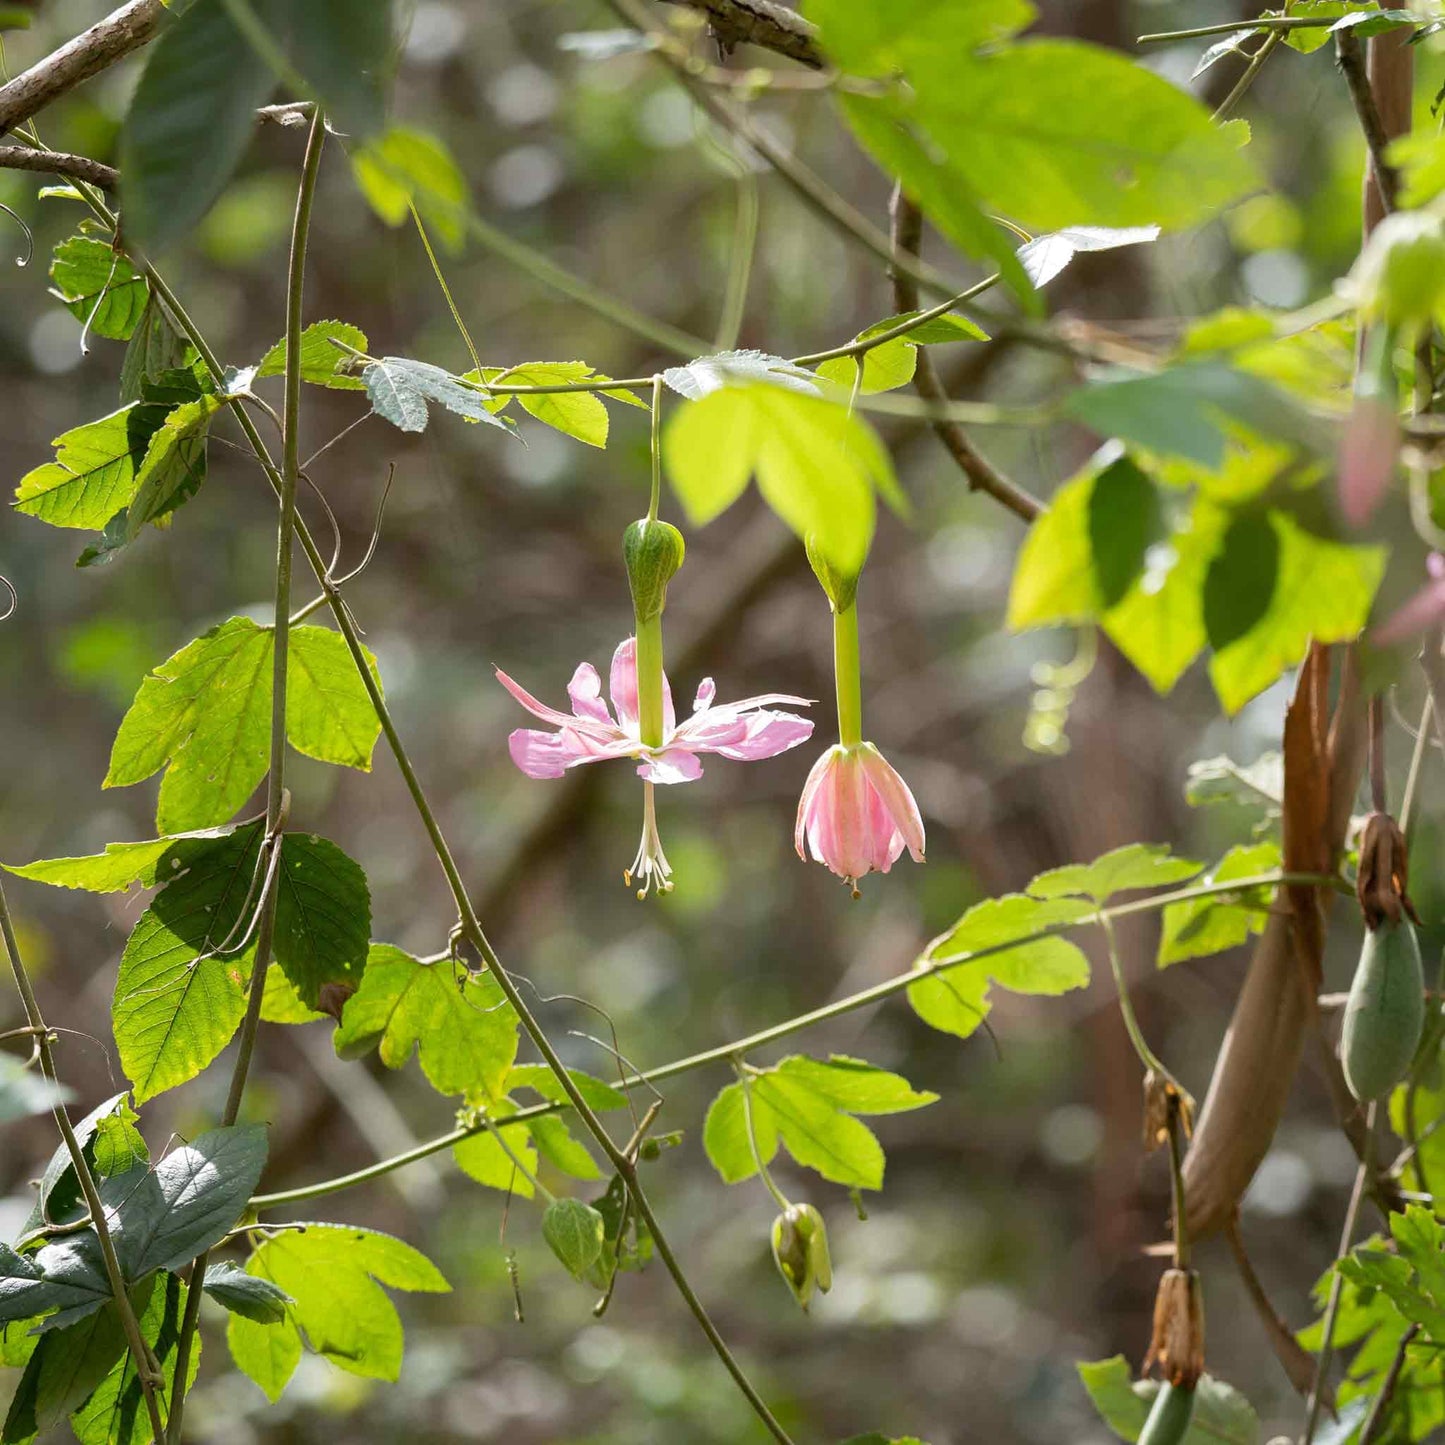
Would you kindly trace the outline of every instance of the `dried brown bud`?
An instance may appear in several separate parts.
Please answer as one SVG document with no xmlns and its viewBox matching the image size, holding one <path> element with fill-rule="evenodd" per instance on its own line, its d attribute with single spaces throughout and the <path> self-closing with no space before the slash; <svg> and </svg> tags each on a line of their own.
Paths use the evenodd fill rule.
<svg viewBox="0 0 1445 1445">
<path fill-rule="evenodd" d="M 1197 1272 L 1190 1270 L 1170 1269 L 1162 1276 L 1156 1298 L 1151 1341 L 1144 1365 L 1145 1373 L 1157 1364 L 1163 1378 L 1173 1385 L 1193 1388 L 1204 1370 L 1204 1324 L 1201 1286 Z"/>
<path fill-rule="evenodd" d="M 1360 841 L 1357 895 L 1367 925 L 1372 931 L 1385 922 L 1396 925 L 1404 914 L 1418 923 L 1418 917 L 1408 894 L 1408 851 L 1404 834 L 1393 818 L 1383 812 L 1374 812 L 1365 819 Z"/>
<path fill-rule="evenodd" d="M 320 1012 L 327 1014 L 340 1022 L 345 1003 L 356 991 L 355 986 L 347 983 L 329 982 L 322 985 L 319 989 L 317 1007 Z"/>
<path fill-rule="evenodd" d="M 1170 1076 L 1155 1069 L 1149 1069 L 1144 1076 L 1143 1144 L 1146 1152 L 1151 1152 L 1168 1141 L 1171 1115 L 1176 1109 L 1185 1139 L 1192 1137 L 1194 1101 Z"/>
</svg>

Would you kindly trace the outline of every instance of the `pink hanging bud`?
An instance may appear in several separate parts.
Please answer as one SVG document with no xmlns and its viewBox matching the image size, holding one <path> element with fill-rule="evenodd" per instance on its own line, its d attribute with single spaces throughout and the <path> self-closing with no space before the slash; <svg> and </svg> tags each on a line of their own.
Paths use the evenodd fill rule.
<svg viewBox="0 0 1445 1445">
<path fill-rule="evenodd" d="M 1430 580 L 1370 634 L 1369 641 L 1380 647 L 1391 646 L 1445 623 L 1445 557 L 1432 551 L 1427 558 L 1427 569 Z"/>
<path fill-rule="evenodd" d="M 825 751 L 811 770 L 800 800 L 795 831 L 795 846 L 801 859 L 811 856 L 849 883 L 857 897 L 856 881 L 873 871 L 887 873 L 906 847 L 914 861 L 924 862 L 925 832 L 919 809 L 909 787 L 873 744 L 864 742 L 850 748 L 840 743 Z"/>
</svg>

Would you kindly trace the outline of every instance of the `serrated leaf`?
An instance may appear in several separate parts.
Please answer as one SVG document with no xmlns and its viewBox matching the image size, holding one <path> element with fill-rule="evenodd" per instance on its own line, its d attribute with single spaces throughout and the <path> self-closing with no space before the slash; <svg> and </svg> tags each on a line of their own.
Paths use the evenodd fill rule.
<svg viewBox="0 0 1445 1445">
<path fill-rule="evenodd" d="M 352 152 L 352 169 L 356 183 L 374 212 L 390 227 L 406 222 L 412 204 L 448 249 L 457 250 L 462 242 L 469 199 L 465 178 L 443 143 L 433 135 L 402 127 L 392 127 L 383 135 Z"/>
<path fill-rule="evenodd" d="M 366 963 L 371 920 L 370 894 L 364 871 L 337 846 L 314 835 L 288 834 L 283 841 L 278 874 L 274 939 L 275 960 L 306 1007 L 316 1008 L 322 987 L 329 983 L 358 984 Z"/>
<path fill-rule="evenodd" d="M 142 1165 L 101 1185 L 101 1194 L 123 1273 L 128 1282 L 137 1281 L 157 1270 L 174 1270 L 220 1241 L 241 1216 L 258 1183 L 267 1155 L 266 1127 L 261 1124 L 215 1128 L 173 1149 L 152 1166 Z"/>
<path fill-rule="evenodd" d="M 82 1318 L 100 1308 L 111 1295 L 98 1243 L 90 1230 L 47 1244 L 33 1254 L 22 1255 L 0 1242 L 0 1323 L 30 1319 L 50 1311 L 60 1312 L 45 1323 L 53 1328 L 62 1315 L 67 1322 Z"/>
<path fill-rule="evenodd" d="M 746 1102 L 741 1083 L 733 1083 L 724 1087 L 710 1105 L 704 1122 L 703 1137 L 705 1152 L 724 1182 L 730 1184 L 752 1177 L 757 1167 L 748 1131 Z M 762 1161 L 766 1166 L 775 1156 L 780 1143 L 772 1111 L 753 1108 L 753 1132 Z"/>
<path fill-rule="evenodd" d="M 376 413 L 404 432 L 422 432 L 428 421 L 428 402 L 434 402 L 472 422 L 481 422 L 510 432 L 510 426 L 487 409 L 477 391 L 466 386 L 443 368 L 406 358 L 388 356 L 369 363 L 362 372 L 362 379 Z"/>
<path fill-rule="evenodd" d="M 443 1094 L 472 1094 L 489 1101 L 502 1098 L 517 1048 L 517 1018 L 489 973 L 469 974 L 449 962 L 424 962 L 389 944 L 372 944 L 358 991 L 347 1000 L 334 1041 L 338 1055 L 351 1058 L 378 1046 L 383 1063 L 392 1068 L 401 1068 L 416 1049 L 423 1071 L 433 1087 Z"/>
<path fill-rule="evenodd" d="M 75 235 L 56 246 L 50 270 L 54 293 L 91 334 L 117 340 L 129 340 L 148 307 L 149 289 L 145 279 L 123 254 L 106 242 L 91 236 Z"/>
<path fill-rule="evenodd" d="M 141 400 L 146 384 L 154 381 L 165 372 L 185 366 L 191 353 L 189 344 L 174 327 L 158 298 L 150 296 L 130 338 L 122 364 L 119 387 L 120 401 L 125 402 Z"/>
<path fill-rule="evenodd" d="M 64 1418 L 82 1404 L 111 1371 L 126 1349 L 126 1336 L 113 1300 L 101 1309 L 62 1330 L 47 1332 L 31 1362 L 35 1370 L 32 1423 L 39 1432 L 57 1427 Z M 7 1419 L 4 1440 L 16 1438 Z"/>
<path fill-rule="evenodd" d="M 1156 964 L 1161 968 L 1179 961 L 1214 954 L 1244 943 L 1251 935 L 1262 931 L 1268 912 L 1271 888 L 1248 890 L 1241 895 L 1218 895 L 1167 905 L 1163 911 Z M 1259 875 L 1281 867 L 1281 851 L 1275 843 L 1236 846 L 1200 881 L 1208 884 Z"/>
<path fill-rule="evenodd" d="M 539 1155 L 544 1158 L 556 1169 L 574 1179 L 585 1181 L 601 1179 L 602 1173 L 588 1149 L 572 1134 L 563 1118 L 558 1115 L 544 1115 L 531 1120 L 527 1126 Z"/>
<path fill-rule="evenodd" d="M 701 357 L 685 365 L 668 368 L 662 372 L 664 383 L 671 389 L 688 400 L 698 400 L 728 386 L 745 386 L 760 382 L 809 395 L 817 394 L 818 389 L 810 376 L 785 358 L 756 350 L 734 350 Z"/>
<path fill-rule="evenodd" d="M 599 394 L 584 392 L 533 395 L 519 394 L 515 398 L 531 416 L 552 428 L 592 446 L 605 449 L 609 432 L 608 414 Z M 575 361 L 554 363 L 527 363 L 501 371 L 486 380 L 521 386 L 549 386 L 601 379 L 586 362 Z M 618 392 L 619 397 L 634 400 L 625 392 Z"/>
<path fill-rule="evenodd" d="M 161 520 L 197 493 L 206 476 L 206 443 L 211 419 L 224 404 L 224 398 L 208 395 L 172 408 L 150 439 L 145 456 L 135 478 L 135 491 L 126 511 L 125 541 L 133 541 L 146 523 Z"/>
<path fill-rule="evenodd" d="M 347 351 L 331 343 L 333 339 L 342 341 L 354 351 L 367 352 L 369 343 L 366 334 L 359 328 L 344 322 L 323 319 L 308 326 L 301 333 L 300 356 L 301 377 L 304 382 L 333 389 L 366 390 L 366 384 L 361 377 L 344 370 L 353 360 Z M 270 348 L 257 365 L 255 375 L 259 378 L 284 374 L 287 345 L 284 338 Z"/>
<path fill-rule="evenodd" d="M 558 1198 L 551 1201 L 544 1212 L 542 1226 L 544 1238 L 556 1257 L 574 1278 L 584 1280 L 601 1255 L 605 1236 L 605 1224 L 602 1216 L 595 1208 L 576 1198 Z"/>
<path fill-rule="evenodd" d="M 1034 934 L 1092 918 L 1095 906 L 1079 898 L 1040 899 L 1022 894 L 1008 894 L 973 905 L 950 930 L 931 943 L 922 958 L 932 964 L 969 959 L 973 954 L 986 953 L 981 963 L 985 972 L 1002 986 L 1020 993 L 1056 994 L 1086 985 L 1089 977 L 1088 963 L 1079 948 L 1057 934 L 1020 943 L 1014 949 L 1003 946 Z"/>
<path fill-rule="evenodd" d="M 133 1357 L 128 1353 L 69 1420 L 79 1445 L 150 1445 L 151 1433 Z M 141 1332 L 160 1366 L 162 1380 L 156 1391 L 162 1399 L 169 1399 L 174 1387 L 187 1289 L 174 1274 L 157 1274 L 136 1293 L 148 1292 L 139 1319 Z M 193 1341 L 187 1373 L 186 1390 L 194 1383 L 200 1364 L 201 1339 L 198 1334 Z"/>
<path fill-rule="evenodd" d="M 235 1363 L 275 1401 L 299 1362 L 303 1336 L 310 1348 L 355 1375 L 386 1380 L 396 1380 L 402 1360 L 403 1335 L 400 1317 L 378 1284 L 409 1291 L 446 1292 L 451 1287 L 424 1255 L 393 1236 L 349 1226 L 312 1223 L 265 1240 L 251 1256 L 246 1272 L 273 1283 L 292 1298 L 284 1322 L 263 1325 L 233 1314 L 228 1325 L 228 1340 Z"/>
<path fill-rule="evenodd" d="M 165 769 L 157 811 L 157 826 L 168 834 L 224 821 L 235 813 L 263 779 L 269 760 L 274 634 L 247 618 L 234 618 L 209 631 L 148 674 L 120 726 L 104 787 L 128 786 Z M 298 750 L 322 761 L 366 769 L 380 726 L 340 636 L 323 627 L 292 628 L 288 666 L 287 735 Z M 366 655 L 375 676 L 375 659 Z"/>
<path fill-rule="evenodd" d="M 224 955 L 217 952 L 223 945 L 236 950 L 245 931 L 241 921 L 248 902 L 255 907 L 256 866 L 261 837 L 261 824 L 251 824 L 201 850 L 140 917 L 121 957 L 112 1011 L 113 1026 L 122 1067 L 134 1084 L 138 1103 L 196 1076 L 229 1044 L 245 1010 L 244 980 L 250 968 L 250 948 Z"/>
<path fill-rule="evenodd" d="M 531 1089 L 547 1101 L 559 1104 L 568 1104 L 568 1097 L 560 1082 L 547 1065 L 531 1063 L 515 1064 L 506 1076 L 505 1087 L 507 1093 L 522 1087 Z M 627 1107 L 627 1095 L 612 1085 L 582 1071 L 569 1069 L 569 1077 L 589 1106 L 598 1111 L 605 1111 Z"/>
<path fill-rule="evenodd" d="M 506 1149 L 490 1129 L 482 1129 L 453 1145 L 453 1158 L 460 1169 L 477 1183 L 525 1199 L 532 1199 L 535 1193 L 529 1174 L 535 1176 L 538 1164 L 538 1156 L 529 1127 L 518 1125 L 506 1129 Z M 498 1105 L 492 1111 L 501 1123 L 506 1105 Z"/>
<path fill-rule="evenodd" d="M 269 65 L 239 33 L 226 6 L 212 0 L 171 16 L 154 42 L 122 127 L 120 150 L 123 206 L 128 236 L 147 253 L 158 252 L 190 233 L 228 182 L 253 136 L 255 110 L 266 101 L 276 83 Z"/>
<path fill-rule="evenodd" d="M 722 513 L 740 497 L 754 472 L 762 498 L 799 537 L 810 538 L 843 574 L 854 575 L 866 557 L 874 528 L 874 488 L 895 504 L 901 503 L 890 459 L 873 430 L 839 404 L 772 384 L 725 385 L 677 411 L 664 436 L 664 457 L 671 482 L 691 522 L 699 527 Z"/>
<path fill-rule="evenodd" d="M 73 1124 L 73 1131 L 93 1171 L 99 1174 L 120 1172 L 147 1157 L 144 1142 L 134 1128 L 134 1112 L 129 1105 L 127 1091 L 106 1099 Z M 34 1205 L 17 1242 L 17 1247 L 24 1248 L 43 1234 L 46 1226 L 75 1224 L 86 1218 L 89 1209 L 81 1192 L 67 1144 L 62 1143 L 55 1149 L 40 1179 Z M 105 1154 L 99 1151 L 99 1142 L 103 1127 L 111 1118 L 122 1118 L 130 1123 L 121 1136 L 112 1135 Z"/>
<path fill-rule="evenodd" d="M 54 526 L 99 530 L 132 502 L 150 441 L 169 413 L 166 405 L 135 402 L 98 420 L 67 431 L 54 440 L 55 460 L 33 469 L 22 478 L 16 490 L 16 509 Z"/>
<path fill-rule="evenodd" d="M 1173 855 L 1167 844 L 1133 843 L 1111 850 L 1089 864 L 1073 864 L 1047 871 L 1035 877 L 1028 886 L 1028 893 L 1037 898 L 1054 899 L 1073 895 L 1088 897 L 1101 905 L 1118 892 L 1158 887 L 1195 877 L 1204 869 L 1201 863 Z"/>
<path fill-rule="evenodd" d="M 216 828 L 144 841 L 107 844 L 103 854 L 44 860 L 25 865 L 4 865 L 7 871 L 19 877 L 53 886 L 99 893 L 120 892 L 137 883 L 144 887 L 162 884 L 186 867 L 191 858 L 206 850 L 208 843 L 231 834 L 230 828 Z"/>
<path fill-rule="evenodd" d="M 271 1281 L 248 1273 L 233 1262 L 228 1261 L 207 1267 L 203 1285 L 204 1291 L 229 1311 L 260 1324 L 279 1323 L 286 1315 L 286 1305 L 292 1303 L 291 1297 Z"/>
</svg>

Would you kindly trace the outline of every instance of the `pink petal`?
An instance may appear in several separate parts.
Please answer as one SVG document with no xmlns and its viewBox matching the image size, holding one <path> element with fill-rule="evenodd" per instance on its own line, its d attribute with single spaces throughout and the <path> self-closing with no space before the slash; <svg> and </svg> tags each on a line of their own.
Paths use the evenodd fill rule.
<svg viewBox="0 0 1445 1445">
<path fill-rule="evenodd" d="M 693 710 L 694 714 L 708 710 L 712 705 L 716 692 L 716 685 L 712 677 L 705 677 L 701 682 L 696 693 Z"/>
<path fill-rule="evenodd" d="M 611 726 L 613 721 L 610 711 L 601 696 L 601 680 L 596 668 L 589 662 L 582 662 L 578 666 L 568 687 L 574 715 L 579 718 L 589 718 Z"/>
<path fill-rule="evenodd" d="M 816 760 L 805 782 L 799 803 L 795 825 L 795 848 L 800 858 L 806 861 L 805 839 L 812 826 L 824 777 L 827 773 L 834 750 L 830 748 Z"/>
<path fill-rule="evenodd" d="M 637 734 L 638 720 L 636 650 L 635 638 L 629 637 L 619 644 L 614 653 L 610 672 L 609 691 L 618 721 L 624 730 L 633 735 Z"/>
<path fill-rule="evenodd" d="M 751 761 L 770 758 L 799 745 L 812 737 L 813 721 L 784 713 L 751 713 L 745 720 L 745 734 L 740 740 L 722 743 L 712 748 L 700 746 L 701 751 L 714 751 L 733 760 Z"/>
<path fill-rule="evenodd" d="M 645 780 L 659 784 L 675 784 L 694 780 L 702 775 L 702 766 L 695 753 L 682 748 L 666 748 L 647 757 L 638 769 L 638 775 Z"/>
<path fill-rule="evenodd" d="M 1378 397 L 1357 398 L 1347 423 L 1341 445 L 1338 484 L 1341 508 L 1347 524 L 1355 530 L 1366 525 L 1388 489 L 1394 472 L 1399 445 L 1399 425 L 1395 408 Z"/>
<path fill-rule="evenodd" d="M 1389 618 L 1372 631 L 1369 641 L 1379 646 L 1389 646 L 1421 633 L 1445 619 L 1445 581 L 1432 581 L 1419 590 Z"/>
<path fill-rule="evenodd" d="M 924 862 L 925 834 L 924 825 L 915 799 L 905 781 L 872 744 L 865 743 L 861 750 L 862 765 L 865 773 L 900 835 L 900 847 L 906 845 L 914 861 Z"/>
<path fill-rule="evenodd" d="M 536 779 L 561 778 L 569 768 L 577 763 L 596 760 L 583 750 L 580 735 L 566 731 L 551 733 L 528 729 L 517 729 L 509 735 L 509 751 L 516 766 L 527 775 Z"/>
<path fill-rule="evenodd" d="M 616 728 L 608 718 L 606 727 L 600 727 L 595 721 L 558 711 L 547 706 L 534 697 L 500 669 L 495 669 L 497 678 L 513 697 L 533 715 L 560 728 L 573 729 L 581 728 L 599 738 L 617 734 Z"/>
<path fill-rule="evenodd" d="M 783 694 L 764 694 L 721 705 L 733 712 L 742 713 L 778 706 L 810 707 L 814 700 Z"/>
</svg>

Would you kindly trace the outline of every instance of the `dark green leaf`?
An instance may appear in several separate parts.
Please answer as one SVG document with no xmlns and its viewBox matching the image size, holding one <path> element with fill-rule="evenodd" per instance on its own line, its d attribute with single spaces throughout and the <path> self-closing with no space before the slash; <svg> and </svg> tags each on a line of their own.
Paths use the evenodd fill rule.
<svg viewBox="0 0 1445 1445">
<path fill-rule="evenodd" d="M 96 1236 L 88 1231 L 47 1244 L 33 1254 L 22 1255 L 0 1242 L 0 1324 L 29 1319 L 53 1311 L 60 1312 L 45 1322 L 47 1328 L 83 1318 L 101 1307 L 111 1294 Z"/>
<path fill-rule="evenodd" d="M 1264 618 L 1269 609 L 1279 571 L 1279 537 L 1266 516 L 1255 513 L 1237 515 L 1224 536 L 1223 543 L 1206 576 L 1204 591 L 1204 620 L 1210 644 L 1217 652 L 1248 633 Z"/>
<path fill-rule="evenodd" d="M 328 983 L 358 984 L 366 962 L 371 918 L 370 895 L 364 871 L 337 846 L 317 836 L 295 833 L 284 838 L 278 879 L 274 944 L 276 962 L 305 1005 L 316 1008 L 322 986 Z"/>
<path fill-rule="evenodd" d="M 207 1267 L 203 1287 L 205 1292 L 228 1310 L 260 1324 L 278 1323 L 286 1318 L 286 1305 L 293 1302 L 289 1296 L 270 1280 L 248 1273 L 231 1261 Z"/>
<path fill-rule="evenodd" d="M 35 1366 L 34 1423 L 41 1432 L 59 1425 L 63 1418 L 81 1405 L 110 1372 L 126 1349 L 126 1336 L 113 1300 L 86 1318 L 62 1330 L 47 1332 L 31 1363 Z"/>
<path fill-rule="evenodd" d="M 167 371 L 184 367 L 190 354 L 189 345 L 175 329 L 158 299 L 151 295 L 132 334 L 123 359 L 120 377 L 120 401 L 125 402 L 141 400 L 144 387 Z"/>
<path fill-rule="evenodd" d="M 329 117 L 346 133 L 364 138 L 382 127 L 384 98 L 393 41 L 391 0 L 307 0 L 287 8 L 292 56 L 297 70 L 324 106 Z"/>
<path fill-rule="evenodd" d="M 183 13 L 171 19 L 154 42 L 122 128 L 120 151 L 123 208 L 128 236 L 145 251 L 158 252 L 189 233 L 227 185 L 249 143 L 255 126 L 254 111 L 267 100 L 276 83 L 269 66 L 242 36 L 222 0 L 197 0 Z"/>
</svg>

